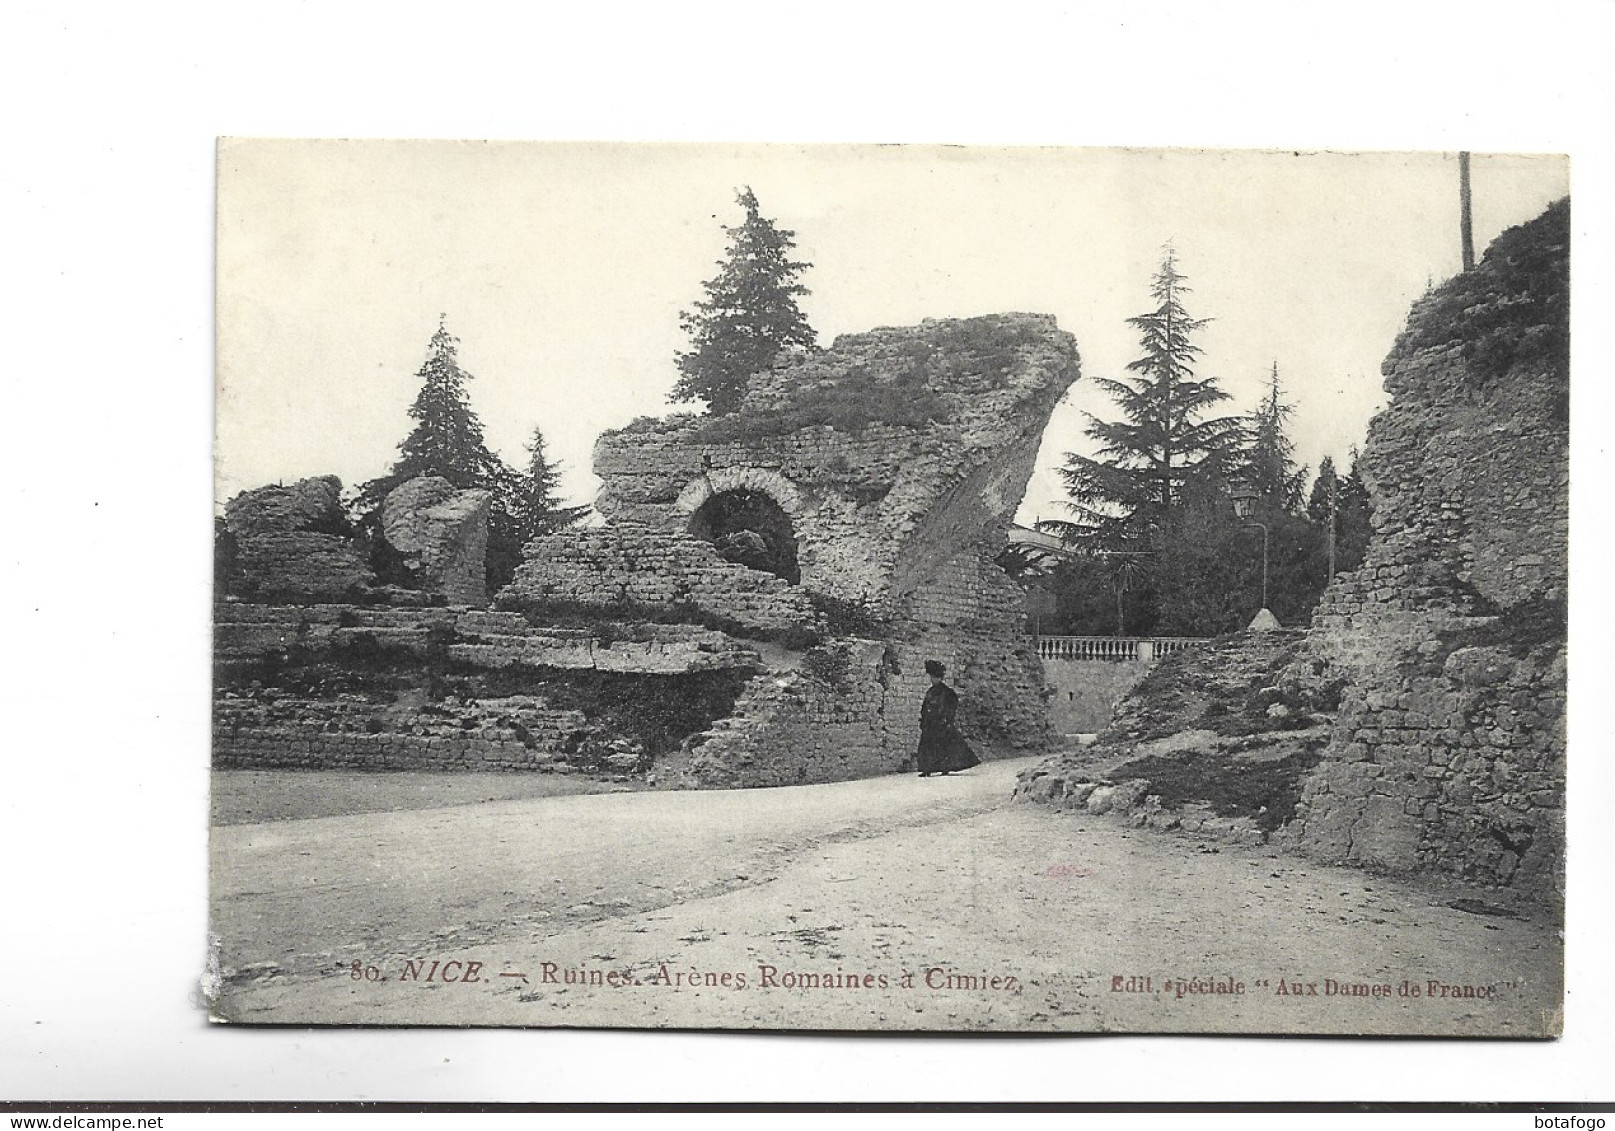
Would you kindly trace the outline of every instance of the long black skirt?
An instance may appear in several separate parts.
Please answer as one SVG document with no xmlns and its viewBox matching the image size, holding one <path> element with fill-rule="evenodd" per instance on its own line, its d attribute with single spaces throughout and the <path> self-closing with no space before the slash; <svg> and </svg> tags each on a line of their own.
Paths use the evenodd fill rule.
<svg viewBox="0 0 1615 1131">
<path fill-rule="evenodd" d="M 980 759 L 955 727 L 932 734 L 922 732 L 917 755 L 917 765 L 920 773 L 941 773 L 966 769 L 980 764 Z"/>
</svg>

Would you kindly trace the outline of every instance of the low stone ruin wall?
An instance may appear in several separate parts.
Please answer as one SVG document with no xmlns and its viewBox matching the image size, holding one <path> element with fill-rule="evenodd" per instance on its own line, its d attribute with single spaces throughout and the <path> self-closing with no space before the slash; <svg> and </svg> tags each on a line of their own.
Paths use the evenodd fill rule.
<svg viewBox="0 0 1615 1131">
<path fill-rule="evenodd" d="M 1294 820 L 1277 835 L 1278 842 L 1310 856 L 1399 871 L 1433 870 L 1482 884 L 1511 886 L 1547 897 L 1563 889 L 1565 653 L 1562 640 L 1514 637 L 1505 618 L 1432 618 L 1416 615 L 1368 621 L 1359 616 L 1353 629 L 1335 627 L 1309 642 L 1312 653 L 1340 655 L 1340 668 L 1354 671 L 1324 761 L 1308 778 Z M 1360 657 L 1372 650 L 1378 662 L 1364 666 Z"/>
<path fill-rule="evenodd" d="M 348 601 L 371 585 L 375 577 L 349 540 L 335 535 L 301 531 L 242 536 L 236 540 L 236 563 L 241 591 L 297 602 Z"/>
<path fill-rule="evenodd" d="M 233 553 L 221 581 L 238 593 L 291 602 L 345 601 L 368 589 L 375 577 L 353 544 L 340 503 L 341 483 L 334 475 L 303 480 L 290 485 L 272 485 L 239 494 L 225 507 L 224 524 Z"/>
<path fill-rule="evenodd" d="M 227 604 L 217 610 L 213 764 L 218 768 L 271 768 L 642 772 L 650 767 L 669 728 L 697 734 L 730 709 L 740 688 L 763 663 L 755 649 L 722 633 L 687 625 L 601 623 L 588 630 L 531 625 L 518 613 L 446 608 L 391 609 L 331 604 L 299 607 Z"/>
<path fill-rule="evenodd" d="M 657 772 L 660 783 L 713 788 L 761 787 L 845 780 L 901 770 L 913 753 L 888 742 L 886 715 L 892 659 L 880 642 L 843 640 L 808 653 L 803 671 L 764 674 L 752 680 L 737 703 L 734 713 L 694 740 L 690 749 Z M 891 696 L 894 711 L 902 697 Z"/>
<path fill-rule="evenodd" d="M 568 756 L 578 751 L 588 733 L 588 720 L 578 711 L 549 709 L 539 697 L 506 697 L 427 712 L 420 705 L 390 706 L 351 700 L 280 696 L 269 699 L 226 692 L 216 701 L 213 724 L 215 769 L 323 769 L 442 771 L 546 771 L 566 766 Z M 624 768 L 635 769 L 638 759 L 631 759 Z"/>
<path fill-rule="evenodd" d="M 664 674 L 761 666 L 756 650 L 720 632 L 687 625 L 602 623 L 588 630 L 532 625 L 519 613 L 448 608 L 390 609 L 343 605 L 300 607 L 226 604 L 215 613 L 215 656 L 224 661 L 259 660 L 294 648 L 315 657 L 349 648 L 379 645 L 403 649 L 423 658 L 436 647 L 449 659 L 491 669 L 522 665 L 537 668 L 579 669 L 644 674 Z"/>
<path fill-rule="evenodd" d="M 1059 733 L 1065 735 L 1096 734 L 1108 724 L 1117 706 L 1148 672 L 1152 662 L 1136 660 L 1043 660 L 1044 677 L 1051 694 L 1049 704 L 1052 726 Z"/>
<path fill-rule="evenodd" d="M 724 560 L 712 545 L 696 537 L 637 526 L 612 527 L 552 535 L 530 542 L 512 583 L 498 594 L 500 608 L 543 610 L 585 610 L 598 615 L 631 614 L 635 611 L 657 610 L 727 625 L 766 638 L 811 631 L 821 626 L 821 618 L 804 591 L 773 575 Z"/>
</svg>

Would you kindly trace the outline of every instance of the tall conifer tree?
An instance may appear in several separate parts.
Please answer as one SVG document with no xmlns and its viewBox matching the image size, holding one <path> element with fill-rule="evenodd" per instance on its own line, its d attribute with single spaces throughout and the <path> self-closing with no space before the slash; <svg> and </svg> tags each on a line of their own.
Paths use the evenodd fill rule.
<svg viewBox="0 0 1615 1131">
<path fill-rule="evenodd" d="M 535 427 L 527 446 L 529 465 L 518 486 L 514 517 L 518 536 L 523 544 L 535 538 L 567 529 L 582 520 L 590 511 L 590 506 L 564 506 L 559 493 L 560 465 L 549 461 L 541 428 Z"/>
<path fill-rule="evenodd" d="M 1329 521 L 1332 513 L 1337 517 L 1340 500 L 1340 480 L 1331 456 L 1325 455 L 1320 462 L 1318 473 L 1312 485 L 1307 504 L 1307 517 L 1315 524 L 1323 525 Z"/>
<path fill-rule="evenodd" d="M 1294 406 L 1282 396 L 1277 361 L 1272 366 L 1268 390 L 1258 408 L 1250 415 L 1247 427 L 1249 438 L 1246 469 L 1250 482 L 1268 513 L 1295 513 L 1300 510 L 1307 469 L 1294 461 L 1294 445 L 1287 432 L 1287 426 L 1294 413 Z"/>
<path fill-rule="evenodd" d="M 417 374 L 423 384 L 408 413 L 417 424 L 400 445 L 401 456 L 390 473 L 397 482 L 420 476 L 442 476 L 459 489 L 482 488 L 493 490 L 497 496 L 509 490 L 510 469 L 486 447 L 482 425 L 469 403 L 467 386 L 470 376 L 457 364 L 458 341 L 442 322 L 430 340 L 427 359 Z"/>
<path fill-rule="evenodd" d="M 741 226 L 724 228 L 731 240 L 719 274 L 704 285 L 705 297 L 680 314 L 681 328 L 690 335 L 692 349 L 675 357 L 680 376 L 671 394 L 675 401 L 704 400 L 715 415 L 737 411 L 752 375 L 770 368 L 780 352 L 791 347 L 814 348 L 816 336 L 795 301 L 810 291 L 796 279 L 812 264 L 791 259 L 795 232 L 780 228 L 760 214 L 757 196 L 747 187 L 736 196 L 747 216 Z"/>
<path fill-rule="evenodd" d="M 490 589 L 506 583 L 520 557 L 513 516 L 522 478 L 487 447 L 482 424 L 470 404 L 467 385 L 472 377 L 459 366 L 457 355 L 458 339 L 448 332 L 442 319 L 429 342 L 427 359 L 416 374 L 422 385 L 408 412 L 416 425 L 399 445 L 400 456 L 386 475 L 363 484 L 355 504 L 357 524 L 370 546 L 371 563 L 382 579 L 410 585 L 410 577 L 381 533 L 382 506 L 388 494 L 404 482 L 422 476 L 441 476 L 459 489 L 487 489 L 493 494 L 489 523 L 487 568 Z"/>
<path fill-rule="evenodd" d="M 1105 422 L 1090 413 L 1085 433 L 1097 444 L 1095 457 L 1070 452 L 1060 473 L 1076 521 L 1045 524 L 1074 541 L 1089 539 L 1113 545 L 1135 545 L 1166 534 L 1170 512 L 1184 501 L 1187 481 L 1197 475 L 1228 471 L 1243 431 L 1237 417 L 1206 418 L 1207 411 L 1229 398 L 1213 378 L 1197 378 L 1193 366 L 1202 351 L 1191 339 L 1209 320 L 1190 317 L 1181 300 L 1188 290 L 1169 245 L 1150 289 L 1156 308 L 1128 320 L 1139 332 L 1144 355 L 1128 365 L 1129 375 L 1118 379 L 1100 378 L 1095 382 L 1116 400 L 1123 418 Z"/>
</svg>

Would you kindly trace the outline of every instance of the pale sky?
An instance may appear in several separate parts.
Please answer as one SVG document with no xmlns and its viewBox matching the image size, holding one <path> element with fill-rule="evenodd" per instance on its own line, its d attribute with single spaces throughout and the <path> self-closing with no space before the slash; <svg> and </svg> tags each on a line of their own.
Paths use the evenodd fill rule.
<svg viewBox="0 0 1615 1131">
<path fill-rule="evenodd" d="M 1201 335 L 1201 374 L 1220 377 L 1233 413 L 1253 408 L 1275 359 L 1296 413 L 1291 427 L 1299 459 L 1314 468 L 1326 453 L 1342 465 L 1384 399 L 1379 368 L 1415 297 L 1459 269 L 1457 160 L 1455 154 L 924 147 L 664 146 L 447 142 L 221 142 L 219 198 L 217 500 L 268 482 L 334 472 L 350 487 L 384 472 L 397 455 L 428 339 L 445 312 L 490 446 L 518 467 L 532 427 L 542 427 L 571 502 L 593 501 L 590 449 L 601 430 L 691 407 L 667 404 L 682 336 L 677 313 L 697 299 L 726 243 L 720 225 L 737 223 L 736 186 L 751 184 L 766 215 L 797 232 L 798 257 L 811 262 L 803 308 L 826 347 L 838 333 L 1006 311 L 1050 312 L 1078 341 L 1084 377 L 1054 412 L 1020 518 L 1061 517 L 1056 469 L 1065 451 L 1084 448 L 1082 410 L 1113 416 L 1112 404 L 1087 378 L 1120 375 L 1139 347 L 1126 318 L 1149 309 L 1148 285 L 1168 240 L 1190 285 L 1189 313 L 1214 320 Z M 1476 254 L 1503 229 L 1531 218 L 1569 189 L 1566 158 L 1476 154 L 1473 165 Z"/>
</svg>

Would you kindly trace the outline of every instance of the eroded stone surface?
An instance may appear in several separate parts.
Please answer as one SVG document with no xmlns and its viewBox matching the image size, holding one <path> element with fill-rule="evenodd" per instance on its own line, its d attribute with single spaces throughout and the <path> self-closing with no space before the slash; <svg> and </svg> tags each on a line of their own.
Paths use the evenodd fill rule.
<svg viewBox="0 0 1615 1131">
<path fill-rule="evenodd" d="M 387 495 L 383 508 L 383 532 L 389 543 L 400 552 L 416 557 L 421 567 L 421 587 L 430 592 L 440 592 L 453 605 L 483 606 L 487 604 L 485 561 L 491 493 L 483 489 L 457 490 L 444 478 L 433 476 L 409 480 Z"/>
<path fill-rule="evenodd" d="M 961 698 L 960 722 L 969 738 L 987 748 L 1045 749 L 1051 737 L 1041 664 L 1026 641 L 1024 595 L 994 562 L 1028 480 L 1049 413 L 1079 372 L 1075 342 L 1047 316 L 1011 314 L 844 335 L 826 352 L 789 357 L 777 370 L 756 377 L 741 410 L 732 416 L 645 420 L 600 438 L 594 451 L 604 529 L 558 535 L 532 543 L 513 584 L 499 595 L 500 606 L 540 611 L 581 604 L 603 611 L 636 607 L 786 642 L 805 631 L 820 642 L 795 669 L 756 676 L 731 717 L 695 740 L 661 780 L 682 784 L 740 786 L 828 780 L 897 770 L 914 756 L 927 659 L 943 661 Z M 726 498 L 766 499 L 774 519 L 755 534 L 752 558 L 766 560 L 769 540 L 787 542 L 799 584 L 721 557 L 734 532 L 710 544 L 712 507 Z"/>
<path fill-rule="evenodd" d="M 1372 422 L 1361 462 L 1374 508 L 1373 533 L 1362 568 L 1336 579 L 1318 609 L 1308 651 L 1351 677 L 1331 745 L 1310 779 L 1285 840 L 1308 854 L 1398 869 L 1435 869 L 1467 879 L 1525 889 L 1554 900 L 1562 891 L 1564 776 L 1565 647 L 1563 607 L 1568 575 L 1568 342 L 1562 322 L 1568 289 L 1568 205 L 1561 203 L 1540 218 L 1502 235 L 1476 269 L 1452 279 L 1418 304 L 1384 367 L 1392 403 Z"/>
<path fill-rule="evenodd" d="M 224 581 L 239 595 L 288 601 L 329 601 L 350 598 L 373 583 L 374 575 L 352 543 L 340 501 L 341 482 L 333 475 L 302 480 L 290 485 L 271 485 L 240 493 L 225 506 L 225 527 L 234 544 L 234 573 Z"/>
</svg>

